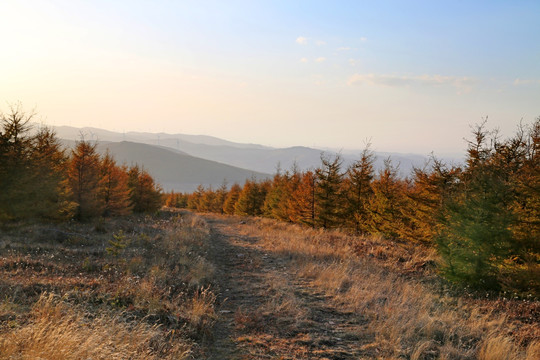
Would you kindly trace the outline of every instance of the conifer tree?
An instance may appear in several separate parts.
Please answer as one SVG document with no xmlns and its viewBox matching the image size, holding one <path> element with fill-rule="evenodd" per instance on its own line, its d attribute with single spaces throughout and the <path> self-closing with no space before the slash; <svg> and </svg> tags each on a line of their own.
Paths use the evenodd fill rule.
<svg viewBox="0 0 540 360">
<path fill-rule="evenodd" d="M 461 168 L 454 166 L 448 166 L 438 159 L 432 156 L 430 168 L 414 168 L 412 183 L 407 192 L 407 196 L 411 200 L 410 205 L 405 210 L 405 215 L 409 220 L 409 227 L 400 233 L 401 237 L 413 241 L 417 241 L 433 243 L 439 231 L 444 205 L 456 192 Z"/>
<path fill-rule="evenodd" d="M 161 208 L 163 201 L 161 189 L 154 181 L 154 180 L 146 170 L 139 168 L 136 164 L 128 170 L 128 186 L 130 190 L 130 197 L 133 207 L 133 211 L 141 213 L 142 212 L 155 212 Z"/>
<path fill-rule="evenodd" d="M 165 203 L 165 206 L 169 207 L 180 208 L 186 208 L 187 206 L 187 201 L 188 197 L 186 194 L 182 193 L 176 193 L 175 191 L 171 190 L 167 195 Z"/>
<path fill-rule="evenodd" d="M 240 215 L 258 216 L 262 214 L 262 207 L 264 203 L 265 193 L 263 185 L 258 183 L 253 177 L 251 180 L 247 179 L 241 191 L 237 202 L 235 206 L 235 214 Z"/>
<path fill-rule="evenodd" d="M 220 187 L 216 190 L 216 194 L 213 210 L 211 211 L 222 214 L 224 213 L 224 205 L 227 195 L 228 191 L 227 187 L 227 182 L 224 180 Z"/>
<path fill-rule="evenodd" d="M 288 173 L 282 174 L 279 172 L 275 174 L 271 184 L 271 188 L 268 190 L 263 207 L 263 212 L 265 216 L 280 220 L 289 220 L 287 205 L 288 200 L 290 195 Z"/>
<path fill-rule="evenodd" d="M 379 171 L 378 177 L 372 181 L 372 185 L 373 195 L 370 200 L 369 205 L 369 224 L 371 233 L 379 233 L 387 237 L 394 238 L 398 237 L 402 228 L 406 226 L 404 217 L 402 211 L 407 206 L 405 194 L 407 184 L 398 177 L 398 168 L 394 166 L 389 158 L 385 160 L 385 165 L 383 169 Z"/>
<path fill-rule="evenodd" d="M 343 173 L 341 172 L 342 158 L 338 155 L 331 159 L 321 154 L 321 158 L 322 166 L 315 171 L 317 181 L 316 192 L 315 192 L 317 220 L 318 225 L 324 228 L 331 228 L 342 224 L 343 207 L 342 186 Z"/>
<path fill-rule="evenodd" d="M 119 216 L 128 214 L 132 211 L 132 206 L 130 198 L 130 190 L 128 186 L 128 178 L 127 169 L 125 166 L 121 167 L 118 166 L 112 156 L 107 152 L 101 162 L 101 174 L 102 178 L 101 182 L 100 195 L 104 203 L 103 216 Z"/>
<path fill-rule="evenodd" d="M 180 206 L 177 206 L 180 194 L 177 193 L 172 190 L 167 194 L 165 201 L 165 206 L 168 207 L 178 208 Z"/>
<path fill-rule="evenodd" d="M 33 185 L 33 171 L 31 161 L 32 143 L 32 139 L 29 133 L 31 128 L 30 122 L 36 114 L 32 113 L 27 113 L 23 110 L 21 104 L 10 106 L 10 113 L 6 114 L 0 114 L 1 129 L 0 130 L 0 190 L 0 220 L 5 220 L 23 217 L 27 211 L 31 209 L 29 194 L 28 193 Z"/>
<path fill-rule="evenodd" d="M 198 211 L 207 212 L 217 212 L 216 205 L 216 195 L 215 190 L 214 192 L 211 186 L 209 188 L 204 190 L 200 199 L 199 204 Z"/>
<path fill-rule="evenodd" d="M 201 207 L 201 202 L 204 194 L 206 190 L 202 184 L 199 184 L 196 189 L 196 191 L 191 194 L 188 198 L 188 200 L 187 204 L 189 209 L 197 211 L 201 211 L 202 205 Z"/>
<path fill-rule="evenodd" d="M 76 146 L 72 153 L 68 169 L 68 179 L 74 201 L 76 204 L 75 218 L 79 220 L 86 220 L 101 215 L 104 207 L 104 202 L 100 194 L 102 184 L 101 169 L 101 160 L 99 155 L 96 151 L 96 144 L 82 139 L 76 143 Z"/>
<path fill-rule="evenodd" d="M 511 290 L 517 290 L 523 293 L 530 293 L 540 296 L 540 118 L 537 118 L 528 131 L 520 129 L 518 133 L 504 149 L 502 158 L 505 163 L 511 164 L 514 169 L 511 180 L 514 197 L 510 208 L 515 220 L 511 227 L 513 242 L 513 250 L 511 255 L 507 257 L 502 268 L 500 278 L 502 286 Z M 514 160 L 519 157 L 519 161 Z"/>
<path fill-rule="evenodd" d="M 68 158 L 65 154 L 55 133 L 50 129 L 46 127 L 42 127 L 33 138 L 32 151 L 32 188 L 29 195 L 33 202 L 32 207 L 29 211 L 34 213 L 37 217 L 52 220 L 66 220 L 72 217 L 76 208 L 76 204 L 71 200 L 72 196 L 67 175 Z"/>
<path fill-rule="evenodd" d="M 291 187 L 290 196 L 288 200 L 289 217 L 290 221 L 314 227 L 316 224 L 316 205 L 315 201 L 316 193 L 316 174 L 312 171 L 307 171 L 303 173 L 296 173 L 291 176 L 290 184 L 295 184 Z"/>
<path fill-rule="evenodd" d="M 509 167 L 497 166 L 495 160 L 497 149 L 501 145 L 496 137 L 488 138 L 489 134 L 482 123 L 474 131 L 475 140 L 469 143 L 467 165 L 461 177 L 462 189 L 458 195 L 447 204 L 445 219 L 438 241 L 439 251 L 443 259 L 443 270 L 449 278 L 466 282 L 479 287 L 498 288 L 500 284 L 498 280 L 500 267 L 511 252 L 513 244 L 511 228 L 515 218 L 509 209 L 513 196 L 511 186 L 507 180 L 511 171 Z"/>
<path fill-rule="evenodd" d="M 225 214 L 227 214 L 231 215 L 235 213 L 235 208 L 242 189 L 236 182 L 231 188 L 228 193 L 225 199 L 223 206 L 223 210 Z"/>
<path fill-rule="evenodd" d="M 367 224 L 369 213 L 368 207 L 369 201 L 373 193 L 371 186 L 371 182 L 374 176 L 374 169 L 373 167 L 374 157 L 368 145 L 361 154 L 361 159 L 353 163 L 347 170 L 345 182 L 345 192 L 347 200 L 345 211 L 348 225 L 354 229 L 357 234 L 366 233 L 369 229 Z"/>
</svg>

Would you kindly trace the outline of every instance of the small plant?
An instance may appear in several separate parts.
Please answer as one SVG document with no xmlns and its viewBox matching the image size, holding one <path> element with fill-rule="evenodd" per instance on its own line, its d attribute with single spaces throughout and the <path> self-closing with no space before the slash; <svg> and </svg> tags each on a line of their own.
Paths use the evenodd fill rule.
<svg viewBox="0 0 540 360">
<path fill-rule="evenodd" d="M 124 250 L 128 243 L 128 240 L 122 229 L 117 233 L 113 234 L 113 239 L 110 239 L 108 243 L 109 243 L 109 247 L 106 248 L 107 253 L 115 257 L 118 257 L 123 250 Z"/>
<path fill-rule="evenodd" d="M 82 264 L 82 268 L 87 272 L 93 272 L 98 270 L 99 268 L 92 260 L 88 255 L 83 261 Z"/>
</svg>

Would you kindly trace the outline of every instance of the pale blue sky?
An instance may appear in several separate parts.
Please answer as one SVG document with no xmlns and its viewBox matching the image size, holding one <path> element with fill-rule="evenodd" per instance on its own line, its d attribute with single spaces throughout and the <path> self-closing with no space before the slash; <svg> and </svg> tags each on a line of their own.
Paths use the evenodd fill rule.
<svg viewBox="0 0 540 360">
<path fill-rule="evenodd" d="M 362 148 L 365 138 L 371 138 L 376 150 L 441 154 L 462 151 L 470 125 L 489 115 L 491 125 L 511 135 L 521 118 L 528 123 L 540 115 L 540 1 L 124 1 L 7 1 L 0 2 L 0 32 L 2 39 L 2 54 L 0 58 L 0 99 L 7 102 L 22 101 L 25 107 L 36 107 L 46 123 L 57 125 L 92 126 L 121 131 L 157 131 L 212 135 L 235 141 L 281 146 L 299 145 L 344 148 Z"/>
</svg>

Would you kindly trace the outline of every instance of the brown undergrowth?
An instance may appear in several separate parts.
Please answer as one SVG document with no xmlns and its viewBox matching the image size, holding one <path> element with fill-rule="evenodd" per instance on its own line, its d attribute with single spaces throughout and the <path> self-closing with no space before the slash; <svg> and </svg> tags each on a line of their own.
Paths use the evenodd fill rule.
<svg viewBox="0 0 540 360">
<path fill-rule="evenodd" d="M 89 224 L 44 225 L 40 224 L 11 224 L 1 229 L 0 246 L 0 359 L 88 359 L 179 359 L 199 357 L 202 348 L 200 344 L 208 338 L 216 318 L 214 307 L 215 297 L 211 289 L 213 266 L 205 259 L 209 230 L 204 220 L 187 213 L 165 211 L 155 216 L 136 216 L 118 219 L 108 219 Z"/>
<path fill-rule="evenodd" d="M 483 299 L 481 294 L 453 288 L 440 279 L 436 272 L 436 254 L 426 247 L 374 238 L 350 236 L 336 231 L 315 230 L 265 219 L 250 218 L 242 220 L 246 223 L 239 227 L 242 235 L 257 238 L 257 244 L 266 252 L 288 259 L 295 277 L 307 281 L 310 287 L 322 292 L 341 311 L 349 313 L 367 323 L 362 329 L 362 339 L 372 339 L 361 347 L 378 358 L 441 359 L 540 359 L 540 348 L 539 303 L 535 301 L 507 299 L 486 294 Z M 294 307 L 294 296 L 277 296 L 283 302 L 265 304 L 261 309 L 263 315 L 269 311 L 279 314 Z M 245 322 L 246 315 L 240 314 L 240 322 Z M 297 314 L 300 319 L 304 318 L 305 311 Z"/>
</svg>

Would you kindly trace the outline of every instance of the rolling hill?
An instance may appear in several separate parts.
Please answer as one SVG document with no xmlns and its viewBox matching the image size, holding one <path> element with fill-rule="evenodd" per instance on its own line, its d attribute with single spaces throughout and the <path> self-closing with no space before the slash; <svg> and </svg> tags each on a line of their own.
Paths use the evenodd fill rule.
<svg viewBox="0 0 540 360">
<path fill-rule="evenodd" d="M 270 175 L 195 157 L 177 150 L 140 143 L 123 141 L 119 142 L 98 142 L 97 149 L 102 155 L 108 151 L 114 156 L 118 164 L 132 165 L 137 164 L 147 170 L 162 187 L 166 191 L 193 192 L 200 183 L 206 187 L 211 186 L 215 188 L 221 186 L 224 181 L 230 186 L 234 183 L 244 184 L 245 180 L 254 177 L 258 179 L 264 179 Z M 74 147 L 75 140 L 63 140 L 64 145 L 68 148 Z"/>
<path fill-rule="evenodd" d="M 284 148 L 273 148 L 261 145 L 236 143 L 214 137 L 202 135 L 195 135 L 133 132 L 121 133 L 95 128 L 77 128 L 64 126 L 54 128 L 60 138 L 74 140 L 79 138 L 82 133 L 86 139 L 114 142 L 125 141 L 148 144 L 165 148 L 181 153 L 243 169 L 247 169 L 261 173 L 274 173 L 278 165 L 283 169 L 289 169 L 295 164 L 301 170 L 315 168 L 320 165 L 320 157 L 323 152 L 330 155 L 335 155 L 336 151 L 318 149 L 300 146 Z M 381 169 L 386 158 L 390 157 L 395 165 L 399 164 L 400 173 L 404 176 L 409 175 L 413 167 L 422 167 L 427 160 L 427 156 L 411 154 L 376 152 L 375 169 Z M 359 158 L 361 150 L 348 150 L 341 153 L 344 168 Z"/>
</svg>

